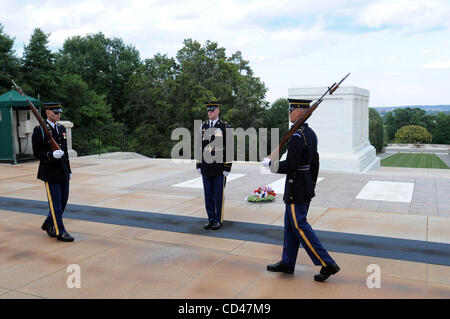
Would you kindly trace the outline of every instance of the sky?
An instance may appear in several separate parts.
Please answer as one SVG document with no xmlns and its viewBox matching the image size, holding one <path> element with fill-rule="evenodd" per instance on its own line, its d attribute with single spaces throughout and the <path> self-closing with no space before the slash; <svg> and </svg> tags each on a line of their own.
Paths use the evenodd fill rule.
<svg viewBox="0 0 450 319">
<path fill-rule="evenodd" d="M 249 61 L 255 75 L 263 81 L 268 89 L 266 99 L 271 102 L 288 95 L 288 88 L 329 86 L 351 71 L 350 77 L 342 85 L 359 87 L 370 91 L 369 107 L 412 105 L 450 104 L 450 0 L 251 0 L 67 0 L 63 1 L 51 0 L 1 0 L 0 5 L 0 22 L 4 27 L 3 32 L 15 39 L 14 49 L 20 57 L 35 28 L 40 28 L 49 35 L 49 48 L 55 52 L 59 50 L 68 37 L 102 32 L 109 37 L 117 37 L 138 50 L 142 59 L 151 58 L 159 52 L 173 58 L 183 46 L 183 39 L 191 38 L 203 44 L 208 40 L 215 42 L 225 48 L 228 56 L 240 50 L 244 59 Z"/>
</svg>

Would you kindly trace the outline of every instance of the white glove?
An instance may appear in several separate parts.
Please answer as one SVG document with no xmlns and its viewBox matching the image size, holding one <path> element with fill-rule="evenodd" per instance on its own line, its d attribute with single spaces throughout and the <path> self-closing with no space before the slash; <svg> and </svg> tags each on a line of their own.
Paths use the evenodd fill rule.
<svg viewBox="0 0 450 319">
<path fill-rule="evenodd" d="M 227 171 L 223 171 L 223 174 L 226 178 L 229 174 L 229 172 Z"/>
<path fill-rule="evenodd" d="M 201 174 L 201 168 L 198 168 L 197 170 L 198 174 Z"/>
<path fill-rule="evenodd" d="M 56 159 L 60 159 L 64 154 L 65 153 L 61 150 L 55 150 L 53 153 L 53 157 Z"/>
<path fill-rule="evenodd" d="M 69 181 L 71 179 L 72 175 L 72 173 L 70 173 L 69 177 Z"/>
<path fill-rule="evenodd" d="M 269 168 L 271 161 L 269 158 L 264 158 L 263 162 L 262 163 L 263 166 L 267 168 Z"/>
</svg>

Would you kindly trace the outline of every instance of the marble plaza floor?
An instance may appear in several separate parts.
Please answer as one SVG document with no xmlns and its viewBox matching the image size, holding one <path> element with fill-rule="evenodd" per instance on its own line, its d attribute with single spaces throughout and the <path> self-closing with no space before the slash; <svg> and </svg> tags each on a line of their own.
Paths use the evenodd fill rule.
<svg viewBox="0 0 450 319">
<path fill-rule="evenodd" d="M 294 275 L 266 272 L 266 265 L 279 260 L 282 250 L 284 206 L 282 202 L 282 175 L 270 174 L 257 163 L 235 163 L 227 183 L 225 194 L 225 226 L 217 231 L 202 229 L 206 220 L 201 182 L 192 162 L 178 162 L 162 159 L 152 159 L 130 153 L 114 153 L 97 156 L 80 157 L 71 160 L 73 175 L 68 206 L 64 215 L 66 228 L 76 238 L 74 243 L 63 243 L 49 237 L 39 228 L 48 210 L 43 182 L 36 180 L 37 162 L 14 165 L 0 164 L 0 298 L 306 298 L 450 298 L 450 170 L 390 168 L 359 174 L 320 172 L 315 197 L 312 201 L 308 220 L 342 270 L 324 283 L 314 282 L 313 277 L 320 269 L 313 265 L 304 250 L 300 249 Z M 244 201 L 254 188 L 271 184 L 279 193 L 274 203 L 252 204 Z M 69 288 L 70 264 L 79 266 L 81 288 Z M 379 281 L 374 279 L 373 264 L 379 271 Z M 381 287 L 369 288 L 376 281 Z"/>
</svg>

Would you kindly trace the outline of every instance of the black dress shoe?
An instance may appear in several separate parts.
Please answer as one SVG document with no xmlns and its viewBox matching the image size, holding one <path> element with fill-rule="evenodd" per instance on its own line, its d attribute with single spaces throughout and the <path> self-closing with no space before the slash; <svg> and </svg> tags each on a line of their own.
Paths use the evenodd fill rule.
<svg viewBox="0 0 450 319">
<path fill-rule="evenodd" d="M 280 261 L 274 264 L 267 265 L 267 269 L 268 271 L 277 272 L 283 272 L 288 274 L 292 274 L 294 273 L 294 269 L 290 268 L 288 265 L 284 264 Z"/>
<path fill-rule="evenodd" d="M 336 274 L 340 269 L 340 268 L 337 264 L 333 264 L 333 265 L 322 267 L 319 274 L 315 275 L 314 278 L 317 281 L 322 282 L 329 278 L 332 275 Z"/>
<path fill-rule="evenodd" d="M 217 222 L 215 223 L 211 226 L 212 231 L 213 230 L 217 230 L 221 228 L 222 227 L 222 223 Z"/>
<path fill-rule="evenodd" d="M 210 229 L 214 223 L 213 222 L 209 222 L 204 225 L 204 229 Z"/>
<path fill-rule="evenodd" d="M 56 237 L 56 233 L 54 229 L 54 227 L 44 223 L 41 227 L 42 230 L 46 231 L 48 236 L 54 238 Z"/>
<path fill-rule="evenodd" d="M 57 236 L 57 240 L 59 240 L 65 242 L 73 242 L 74 240 L 74 238 L 69 234 L 65 231 L 64 231 L 59 235 Z"/>
</svg>

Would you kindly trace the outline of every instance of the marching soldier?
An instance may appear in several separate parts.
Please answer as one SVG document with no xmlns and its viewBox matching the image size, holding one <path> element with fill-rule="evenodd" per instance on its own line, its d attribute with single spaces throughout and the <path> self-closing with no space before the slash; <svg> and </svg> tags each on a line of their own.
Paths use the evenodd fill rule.
<svg viewBox="0 0 450 319">
<path fill-rule="evenodd" d="M 71 242 L 75 239 L 66 232 L 62 218 L 68 200 L 69 192 L 69 180 L 71 177 L 71 171 L 67 148 L 67 139 L 66 130 L 64 126 L 57 123 L 60 119 L 62 111 L 61 107 L 61 103 L 55 103 L 44 103 L 46 111 L 48 129 L 56 143 L 60 146 L 61 150 L 52 151 L 49 138 L 45 135 L 43 130 L 40 126 L 36 126 L 33 132 L 32 141 L 34 155 L 40 160 L 37 178 L 44 181 L 50 210 L 48 215 L 41 227 L 42 230 L 46 231 L 49 236 L 65 242 Z"/>
<path fill-rule="evenodd" d="M 317 138 L 314 131 L 305 123 L 290 137 L 286 159 L 280 161 L 277 170 L 275 161 L 271 162 L 269 158 L 263 159 L 263 165 L 278 173 L 287 174 L 283 199 L 285 203 L 284 238 L 282 261 L 267 266 L 267 271 L 282 272 L 292 274 L 294 271 L 300 242 L 315 265 L 322 266 L 320 273 L 314 276 L 315 281 L 324 281 L 340 270 L 338 266 L 321 244 L 307 220 L 307 215 L 311 199 L 315 196 L 314 190 L 319 172 L 319 155 L 317 151 Z M 289 99 L 289 116 L 291 122 L 295 123 L 310 106 L 310 100 Z"/>
<path fill-rule="evenodd" d="M 226 161 L 226 129 L 231 127 L 228 123 L 221 120 L 219 116 L 220 112 L 219 106 L 221 102 L 214 101 L 206 103 L 209 120 L 202 124 L 202 151 L 201 160 L 198 160 L 196 165 L 198 173 L 202 175 L 205 201 L 205 206 L 207 213 L 208 221 L 204 226 L 205 229 L 219 230 L 223 225 L 224 203 L 224 191 L 226 183 L 226 179 L 231 169 L 232 161 Z"/>
</svg>

